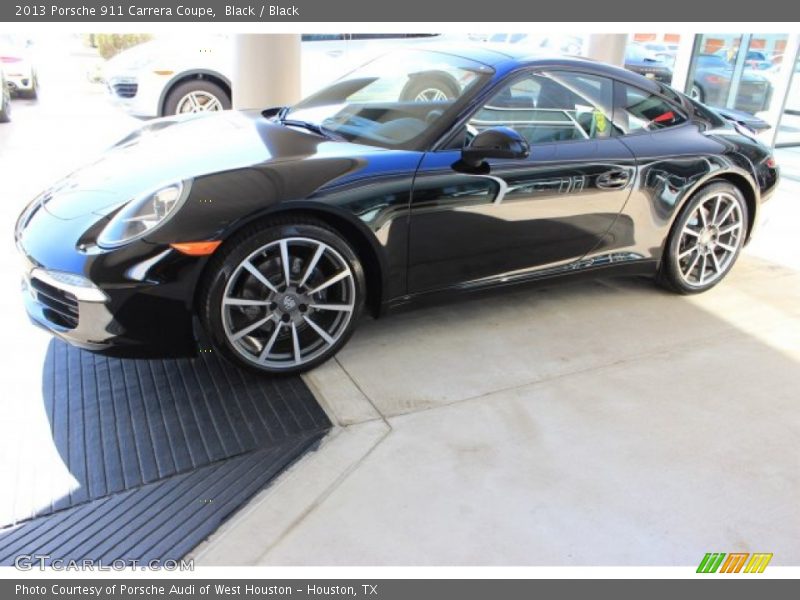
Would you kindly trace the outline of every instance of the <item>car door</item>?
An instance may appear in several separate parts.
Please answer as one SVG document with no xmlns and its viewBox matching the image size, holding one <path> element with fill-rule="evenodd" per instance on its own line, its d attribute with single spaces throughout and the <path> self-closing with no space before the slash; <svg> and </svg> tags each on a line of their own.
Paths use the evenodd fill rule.
<svg viewBox="0 0 800 600">
<path fill-rule="evenodd" d="M 532 276 L 540 270 L 566 265 L 583 257 L 600 243 L 624 206 L 635 179 L 636 167 L 632 153 L 616 138 L 612 120 L 613 80 L 577 72 L 527 72 L 500 85 L 495 95 L 474 112 L 446 148 L 425 154 L 415 179 L 409 225 L 409 293 L 414 294 L 448 287 L 478 285 Z M 461 147 L 481 130 L 497 126 L 510 126 L 528 140 L 531 154 L 525 159 L 491 159 L 484 170 L 472 170 L 459 163 Z"/>
</svg>

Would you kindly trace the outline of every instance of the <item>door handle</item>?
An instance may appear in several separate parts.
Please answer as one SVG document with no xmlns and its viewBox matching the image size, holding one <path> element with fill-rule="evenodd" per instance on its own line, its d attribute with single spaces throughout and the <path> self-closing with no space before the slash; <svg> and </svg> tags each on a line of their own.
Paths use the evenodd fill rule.
<svg viewBox="0 0 800 600">
<path fill-rule="evenodd" d="M 599 188 L 606 189 L 620 189 L 625 187 L 630 180 L 630 174 L 626 171 L 617 169 L 615 170 L 607 171 L 597 177 L 596 183 Z"/>
</svg>

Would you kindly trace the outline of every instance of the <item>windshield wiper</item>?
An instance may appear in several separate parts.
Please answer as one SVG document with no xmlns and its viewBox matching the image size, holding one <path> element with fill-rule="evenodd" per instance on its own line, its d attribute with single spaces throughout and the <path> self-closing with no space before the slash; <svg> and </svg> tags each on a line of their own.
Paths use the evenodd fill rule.
<svg viewBox="0 0 800 600">
<path fill-rule="evenodd" d="M 297 127 L 306 129 L 323 137 L 331 139 L 341 139 L 335 133 L 321 125 L 311 122 L 299 120 L 280 118 L 280 123 L 287 126 Z"/>
</svg>

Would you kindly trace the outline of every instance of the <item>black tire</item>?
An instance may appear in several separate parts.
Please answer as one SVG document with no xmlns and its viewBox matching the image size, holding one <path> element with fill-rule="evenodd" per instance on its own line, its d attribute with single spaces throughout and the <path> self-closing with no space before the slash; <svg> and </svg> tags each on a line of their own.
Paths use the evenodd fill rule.
<svg viewBox="0 0 800 600">
<path fill-rule="evenodd" d="M 181 100 L 191 93 L 196 92 L 210 95 L 217 99 L 223 110 L 229 110 L 231 107 L 231 98 L 228 91 L 214 82 L 202 79 L 194 79 L 179 84 L 172 88 L 168 94 L 165 102 L 163 116 L 171 116 L 178 113 L 178 107 Z"/>
<path fill-rule="evenodd" d="M 735 263 L 746 238 L 749 219 L 747 203 L 740 189 L 727 182 L 715 182 L 697 191 L 682 209 L 671 230 L 666 243 L 662 260 L 657 276 L 657 281 L 661 287 L 680 294 L 694 294 L 703 292 L 713 287 L 723 280 Z M 704 284 L 687 282 L 684 272 L 681 268 L 681 260 L 692 261 L 693 255 L 680 259 L 681 252 L 686 252 L 686 248 L 681 246 L 691 239 L 682 235 L 685 227 L 695 216 L 695 212 L 701 204 L 708 202 L 721 195 L 732 200 L 738 207 L 741 225 L 738 231 L 735 247 L 719 272 L 714 273 L 714 278 Z M 702 252 L 696 252 L 702 257 Z"/>
<path fill-rule="evenodd" d="M 363 310 L 366 294 L 365 274 L 358 256 L 350 244 L 336 231 L 323 222 L 309 218 L 276 218 L 249 226 L 224 243 L 209 262 L 198 295 L 198 311 L 201 322 L 215 349 L 233 363 L 261 373 L 278 374 L 291 374 L 305 371 L 313 368 L 333 357 L 347 341 L 354 330 Z M 318 354 L 299 365 L 273 366 L 265 365 L 254 359 L 259 348 L 250 354 L 234 345 L 226 331 L 224 312 L 223 300 L 231 278 L 237 276 L 237 270 L 245 259 L 257 260 L 251 256 L 260 249 L 287 238 L 301 238 L 321 243 L 335 250 L 339 258 L 343 259 L 352 274 L 353 306 L 349 319 L 338 333 L 334 343 L 322 347 Z M 265 328 L 272 326 L 277 329 L 282 310 L 274 303 L 263 308 L 265 312 L 249 317 L 255 321 L 270 314 L 275 315 L 275 325 L 268 323 L 254 331 L 255 336 L 271 337 Z M 302 274 L 308 262 L 307 258 L 298 269 L 298 274 Z M 311 329 L 306 329 L 305 335 L 307 339 L 312 335 Z M 307 316 L 317 317 L 307 308 Z M 301 259 L 291 256 L 289 262 Z M 273 296 L 265 287 L 263 293 Z M 284 343 L 288 345 L 291 341 L 283 337 Z M 292 275 L 298 278 L 292 268 Z M 264 267 L 259 267 L 260 271 L 264 272 Z M 324 258 L 316 264 L 322 264 Z"/>
<path fill-rule="evenodd" d="M 7 123 L 11 121 L 11 109 L 10 94 L 7 88 L 0 91 L 0 123 Z"/>
<path fill-rule="evenodd" d="M 411 78 L 409 82 L 405 85 L 400 95 L 400 100 L 405 102 L 418 101 L 425 101 L 418 97 L 427 90 L 437 90 L 443 94 L 448 101 L 459 96 L 460 90 L 457 83 L 450 77 L 446 75 L 433 73 L 420 75 Z"/>
<path fill-rule="evenodd" d="M 27 90 L 21 90 L 19 94 L 21 98 L 36 100 L 38 97 L 38 77 L 34 72 L 32 75 L 31 89 Z"/>
<path fill-rule="evenodd" d="M 694 99 L 701 103 L 705 102 L 705 93 L 702 87 L 698 83 L 693 83 L 692 87 L 690 91 L 690 96 Z"/>
</svg>

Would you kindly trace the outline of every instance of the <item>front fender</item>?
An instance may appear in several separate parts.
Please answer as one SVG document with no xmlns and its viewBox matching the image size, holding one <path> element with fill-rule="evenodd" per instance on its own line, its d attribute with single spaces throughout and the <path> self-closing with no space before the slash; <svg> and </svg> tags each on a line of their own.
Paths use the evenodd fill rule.
<svg viewBox="0 0 800 600">
<path fill-rule="evenodd" d="M 256 221 L 289 212 L 314 214 L 341 231 L 343 236 L 354 235 L 353 245 L 364 242 L 377 260 L 382 284 L 382 297 L 388 300 L 406 293 L 408 217 L 413 177 L 422 154 L 411 152 L 378 152 L 373 155 L 358 157 L 319 157 L 314 159 L 273 162 L 196 178 L 193 183 L 191 193 L 177 215 L 149 237 L 148 241 L 159 244 L 182 242 L 229 239 L 244 227 Z"/>
</svg>

